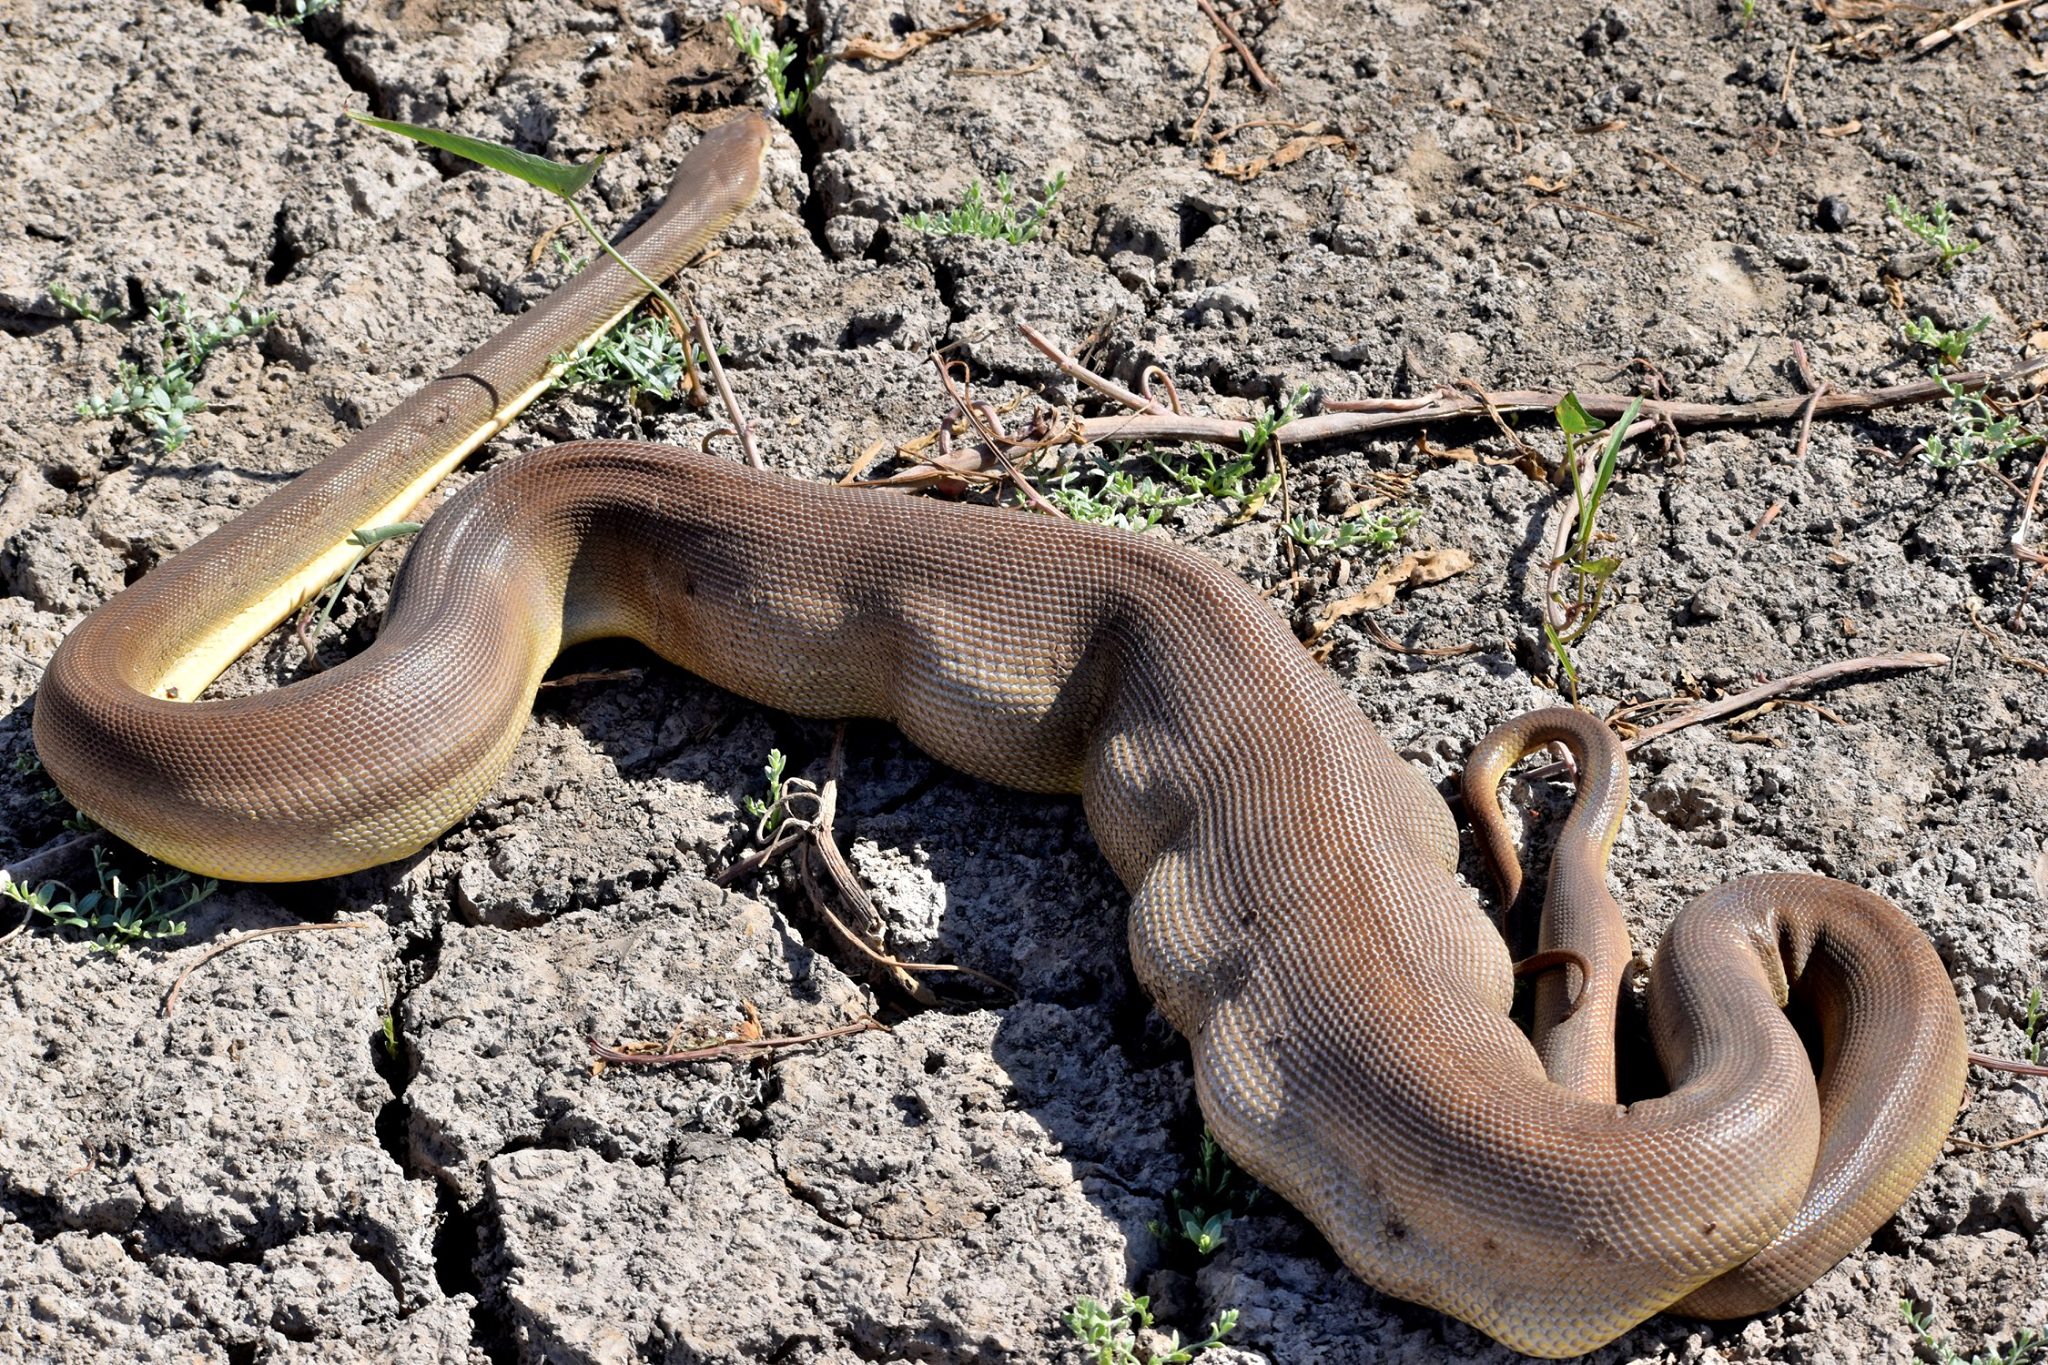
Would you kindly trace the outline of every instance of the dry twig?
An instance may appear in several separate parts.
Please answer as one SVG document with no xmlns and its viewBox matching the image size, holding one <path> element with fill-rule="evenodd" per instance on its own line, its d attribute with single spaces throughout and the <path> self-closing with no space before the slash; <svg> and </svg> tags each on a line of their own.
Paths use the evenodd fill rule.
<svg viewBox="0 0 2048 1365">
<path fill-rule="evenodd" d="M 987 11 L 955 24 L 916 30 L 904 35 L 900 43 L 892 47 L 884 46 L 877 40 L 857 36 L 849 40 L 845 47 L 829 55 L 829 61 L 867 60 L 888 64 L 903 60 L 928 45 L 949 38 L 1000 27 L 1006 20 L 1006 14 L 994 11 Z"/>
<path fill-rule="evenodd" d="M 662 1065 L 691 1062 L 752 1060 L 777 1050 L 838 1037 L 873 1031 L 889 1032 L 888 1026 L 870 1017 L 851 1024 L 790 1037 L 739 1039 L 679 1052 L 645 1053 L 628 1051 L 602 1044 L 595 1037 L 587 1037 L 586 1042 L 592 1054 L 606 1063 L 632 1065 Z"/>
<path fill-rule="evenodd" d="M 1913 44 L 1914 55 L 1923 55 L 1948 42 L 1984 22 L 2027 7 L 2038 0 L 2001 0 L 2001 2 L 1985 6 L 1924 35 Z"/>
<path fill-rule="evenodd" d="M 1863 673 L 1917 669 L 1947 665 L 1950 657 L 1930 651 L 1866 656 L 1836 661 L 1767 682 L 1735 695 L 1708 704 L 1641 731 L 1622 745 L 1630 753 L 1665 735 L 1692 726 L 1740 714 L 1765 701 L 1791 691 Z M 1528 773 L 1525 780 L 1545 780 L 1571 771 L 1565 763 L 1555 763 Z"/>
<path fill-rule="evenodd" d="M 1277 83 L 1266 73 L 1249 47 L 1228 21 L 1209 0 L 1195 0 L 1199 7 L 1209 18 L 1225 41 L 1241 60 L 1255 87 L 1263 93 L 1277 88 Z"/>
<path fill-rule="evenodd" d="M 371 920 L 363 921 L 353 920 L 327 923 L 308 923 L 277 926 L 237 935 L 211 947 L 180 972 L 167 992 L 161 1007 L 161 1014 L 166 1018 L 173 1014 L 178 997 L 188 978 L 196 971 L 222 954 L 259 939 L 292 934 L 344 930 L 375 930 L 387 927 L 380 921 Z"/>
</svg>

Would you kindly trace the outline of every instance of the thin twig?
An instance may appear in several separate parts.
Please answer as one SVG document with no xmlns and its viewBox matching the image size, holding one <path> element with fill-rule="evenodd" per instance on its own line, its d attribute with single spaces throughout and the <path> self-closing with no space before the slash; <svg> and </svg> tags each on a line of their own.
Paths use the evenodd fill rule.
<svg viewBox="0 0 2048 1365">
<path fill-rule="evenodd" d="M 1234 28 L 1209 0 L 1195 0 L 1199 7 L 1210 19 L 1220 34 L 1244 64 L 1248 75 L 1256 88 L 1263 92 L 1277 89 L 1277 83 L 1264 70 L 1248 46 Z"/>
<path fill-rule="evenodd" d="M 652 1054 L 628 1052 L 599 1043 L 595 1037 L 586 1037 L 587 1045 L 595 1056 L 608 1063 L 631 1065 L 661 1065 L 691 1062 L 748 1060 L 771 1051 L 844 1036 L 874 1031 L 890 1032 L 886 1025 L 870 1017 L 855 1023 L 791 1037 L 734 1040 L 710 1046 L 678 1052 Z"/>
<path fill-rule="evenodd" d="M 692 330 L 704 354 L 714 384 L 722 400 L 745 458 L 750 467 L 757 470 L 764 468 L 755 443 L 751 425 L 725 375 L 706 319 L 695 303 L 693 296 L 686 295 L 685 300 L 689 309 Z"/>
<path fill-rule="evenodd" d="M 1170 417 L 1179 416 L 1161 404 L 1133 393 L 1085 366 L 1062 351 L 1059 347 L 1026 323 L 1018 322 L 1018 330 L 1027 341 L 1053 361 L 1062 372 L 1139 413 Z"/>
<path fill-rule="evenodd" d="M 2048 676 L 2048 665 L 2008 648 L 1979 616 L 1975 603 L 1969 603 L 1966 609 L 1973 626 L 2000 658 L 2006 662 L 2044 676 Z"/>
<path fill-rule="evenodd" d="M 1643 399 L 1641 419 L 1674 429 L 1773 424 L 1806 417 L 1816 421 L 1947 399 L 1948 385 L 1965 394 L 2011 384 L 2048 368 L 2047 356 L 2003 372 L 1969 371 L 1897 385 L 1863 390 L 1835 388 L 1746 404 L 1707 404 Z M 1561 390 L 1444 391 L 1424 400 L 1325 400 L 1319 413 L 1294 419 L 1287 426 L 1287 441 L 1295 446 L 1424 428 L 1442 422 L 1511 413 L 1552 414 L 1566 394 Z M 1019 324 L 1020 334 L 1070 376 L 1130 409 L 1130 413 L 1076 420 L 1035 444 L 1035 449 L 1065 442 L 1138 441 L 1201 441 L 1240 449 L 1250 427 L 1238 420 L 1170 412 L 1080 364 L 1028 324 Z M 1581 406 L 1592 416 L 1611 421 L 1621 416 L 1636 399 L 1628 394 L 1577 394 Z"/>
<path fill-rule="evenodd" d="M 1949 1139 L 1950 1145 L 1973 1151 L 1992 1152 L 2006 1149 L 2048 1135 L 2048 1126 L 2044 1126 L 2005 1140 L 1993 1143 L 1980 1143 L 1967 1139 L 1953 1137 Z"/>
<path fill-rule="evenodd" d="M 1453 646 L 1437 647 L 1424 647 L 1408 645 L 1396 639 L 1377 623 L 1370 615 L 1364 620 L 1364 628 L 1368 636 L 1382 647 L 1399 654 L 1423 657 L 1457 657 L 1483 651 L 1487 646 L 1476 642 Z"/>
<path fill-rule="evenodd" d="M 1663 736 L 1688 727 L 1739 714 L 1764 701 L 1791 691 L 1859 673 L 1940 667 L 1950 662 L 1947 655 L 1927 652 L 1865 656 L 1832 662 L 1764 683 L 1733 696 L 1722 699 L 1643 730 L 1623 745 L 1625 751 L 1632 752 Z M 1559 762 L 1529 773 L 1526 780 L 1545 780 L 1569 772 L 1568 766 Z"/>
<path fill-rule="evenodd" d="M 1645 416 L 1668 417 L 1676 424 L 1690 428 L 1771 424 L 1799 418 L 1811 402 L 1816 421 L 1945 399 L 1948 395 L 1940 380 L 1930 379 L 1872 389 L 1832 389 L 1814 402 L 1810 393 L 1743 404 L 1707 404 L 1645 399 L 1641 410 Z M 1488 403 L 1499 412 L 1552 413 L 1565 396 L 1565 390 L 1488 391 L 1484 396 L 1445 394 L 1425 405 L 1402 411 L 1373 410 L 1379 399 L 1356 405 L 1343 400 L 1325 401 L 1322 412 L 1290 422 L 1289 439 L 1297 445 L 1428 425 L 1455 418 L 1480 416 Z M 1133 439 L 1186 439 L 1229 442 L 1238 424 L 1228 420 L 1146 416 L 1114 418 L 1118 432 Z M 1967 393 L 2009 384 L 2048 368 L 2048 358 L 2038 358 L 2004 373 L 1969 371 L 1946 376 L 1948 383 Z M 1617 419 L 1634 399 L 1626 394 L 1578 394 L 1580 403 L 1590 415 L 1607 420 Z M 1084 436 L 1095 440 L 1094 425 L 1104 419 L 1088 419 L 1082 423 Z"/>
<path fill-rule="evenodd" d="M 2048 1065 L 2023 1062 L 1971 1051 L 1968 1055 L 1970 1063 L 1987 1069 L 2022 1075 L 2048 1077 Z"/>
<path fill-rule="evenodd" d="M 179 973 L 165 996 L 160 1013 L 167 1018 L 173 1013 L 179 995 L 187 979 L 198 969 L 224 953 L 258 939 L 305 932 L 318 932 L 342 930 L 373 930 L 387 927 L 382 921 L 369 920 L 283 925 L 244 933 L 214 945 Z"/>
<path fill-rule="evenodd" d="M 538 684 L 539 690 L 561 689 L 590 683 L 638 681 L 645 676 L 645 668 L 625 668 L 582 671 L 547 679 Z"/>
<path fill-rule="evenodd" d="M 2003 0 L 1981 8 L 1923 36 L 1914 43 L 1913 50 L 1915 55 L 1922 55 L 1948 42 L 1984 22 L 2026 7 L 2037 0 Z"/>
</svg>

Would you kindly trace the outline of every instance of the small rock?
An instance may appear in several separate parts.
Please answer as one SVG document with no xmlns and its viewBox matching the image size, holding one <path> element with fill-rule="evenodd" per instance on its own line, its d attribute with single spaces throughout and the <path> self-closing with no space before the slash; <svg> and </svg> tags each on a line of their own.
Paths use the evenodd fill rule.
<svg viewBox="0 0 2048 1365">
<path fill-rule="evenodd" d="M 1204 327 L 1227 326 L 1235 327 L 1247 324 L 1259 311 L 1259 297 L 1249 286 L 1238 281 L 1210 287 L 1196 294 L 1189 304 L 1188 313 L 1196 325 Z"/>
<path fill-rule="evenodd" d="M 1732 591 L 1724 579 L 1716 577 L 1701 587 L 1688 602 L 1686 609 L 1688 623 L 1695 624 L 1717 621 L 1725 617 L 1732 604 Z"/>
<path fill-rule="evenodd" d="M 1815 212 L 1815 223 L 1824 231 L 1835 233 L 1845 230 L 1851 224 L 1852 216 L 1848 202 L 1840 195 L 1827 195 L 1819 200 Z"/>
<path fill-rule="evenodd" d="M 2001 1207 L 2004 1214 L 2012 1218 L 2021 1229 L 2031 1235 L 2039 1232 L 2048 1225 L 2048 1179 L 2036 1178 L 2025 1178 L 2016 1182 L 2005 1194 Z"/>
<path fill-rule="evenodd" d="M 1900 280 L 1908 280 L 1916 277 L 1936 262 L 1937 254 L 1934 250 L 1901 250 L 1892 254 L 1885 262 L 1882 273 Z"/>
</svg>

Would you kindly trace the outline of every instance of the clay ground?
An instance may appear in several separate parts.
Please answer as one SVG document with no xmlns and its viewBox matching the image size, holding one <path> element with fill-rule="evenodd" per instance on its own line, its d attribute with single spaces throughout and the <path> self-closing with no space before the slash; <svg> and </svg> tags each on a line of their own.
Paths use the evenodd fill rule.
<svg viewBox="0 0 2048 1365">
<path fill-rule="evenodd" d="M 1121 947 L 1125 901 L 1069 801 L 1008 796 L 934 766 L 881 726 L 851 728 L 839 832 L 908 955 L 970 964 L 1015 986 L 1019 1002 L 992 1010 L 913 1010 L 867 986 L 776 878 L 728 894 L 705 880 L 743 851 L 768 749 L 820 774 L 832 730 L 761 711 L 622 647 L 585 651 L 569 667 L 646 671 L 544 693 L 507 781 L 475 815 L 409 864 L 307 886 L 222 888 L 176 940 L 111 956 L 41 923 L 0 947 L 0 1357 L 57 1360 L 1041 1361 L 1078 1359 L 1062 1312 L 1130 1284 L 1183 1332 L 1238 1309 L 1225 1362 L 1503 1361 L 1508 1354 L 1457 1323 L 1362 1288 L 1299 1217 L 1267 1200 L 1207 1259 L 1150 1228 L 1191 1172 L 1199 1129 L 1184 1048 L 1143 1001 Z M 775 466 L 834 477 L 874 440 L 915 438 L 944 410 L 928 353 L 955 342 L 986 396 L 1098 407 L 1014 333 L 1026 319 L 1128 383 L 1157 362 L 1198 409 L 1246 420 L 1305 383 L 1322 399 L 1561 384 L 1731 402 L 1802 392 L 1795 343 L 1819 380 L 1854 388 L 1920 377 L 1902 322 L 1986 323 L 1971 358 L 2007 366 L 2048 347 L 2048 5 L 2021 5 L 1920 57 L 1932 13 L 1884 4 L 1473 4 L 1285 2 L 1238 16 L 1276 91 L 1260 96 L 1194 3 L 1046 0 L 897 60 L 839 62 L 775 147 L 768 192 L 693 279 Z M 254 5 L 10 0 L 0 30 L 0 857 L 60 840 L 66 809 L 27 757 L 38 674 L 79 615 L 322 455 L 563 278 L 543 240 L 568 218 L 540 194 L 345 124 L 345 107 L 449 126 L 567 159 L 611 152 L 587 202 L 614 229 L 651 203 L 698 128 L 765 94 L 710 4 L 359 0 L 280 31 Z M 1954 662 L 1664 740 L 1642 753 L 1613 877 L 1645 952 L 1684 899 L 1741 871 L 1818 869 L 1891 895 L 1927 929 L 1951 972 L 1974 1048 L 2013 1055 L 2048 946 L 2048 597 L 2009 546 L 2032 456 L 1943 472 L 1914 452 L 1947 422 L 1939 406 L 1817 426 L 1802 456 L 1791 425 L 1631 447 L 1601 518 L 1619 565 L 1608 608 L 1575 649 L 1587 705 L 1706 695 L 1866 651 L 1931 648 Z M 1295 451 L 1287 501 L 1324 522 L 1379 492 L 1418 512 L 1407 547 L 1466 550 L 1474 567 L 1373 617 L 1392 639 L 1467 654 L 1396 654 L 1346 620 L 1326 660 L 1402 753 L 1441 786 L 1492 723 L 1559 698 L 1540 631 L 1546 539 L 1562 499 L 1489 423 Z M 1745 1323 L 1652 1319 L 1596 1360 L 1863 1362 L 1907 1356 L 1906 1295 L 1970 1347 L 2048 1323 L 2048 1142 L 1949 1151 L 1891 1224 L 1787 1308 Z M 180 293 L 211 309 L 243 291 L 280 320 L 211 360 L 191 441 L 167 456 L 131 425 L 74 415 L 125 358 L 157 361 L 147 306 Z M 1291 581 L 1277 496 L 1245 521 L 1217 498 L 1174 510 L 1160 531 L 1234 566 L 1301 629 L 1378 568 L 1368 551 L 1303 552 Z M 593 1075 L 583 1039 L 730 1036 L 754 1009 L 770 1035 L 825 1028 L 879 1009 L 897 1027 L 745 1064 Z M 586 390 L 546 398 L 480 464 L 570 436 L 644 434 L 694 445 L 718 417 Z M 1029 187 L 1069 171 L 1045 232 L 1024 245 L 931 238 L 902 224 L 1002 172 Z M 966 18 L 934 0 L 744 13 L 818 54 Z M 2048 1123 L 2048 1090 L 1974 1071 L 1957 1136 L 1987 1146 Z M 1946 200 L 1975 251 L 1946 268 L 1886 215 L 1890 195 L 1918 208 Z M 329 658 L 370 639 L 397 553 L 381 552 L 342 601 Z M 365 926 L 260 940 L 206 965 L 163 1018 L 171 978 L 235 932 L 312 920 Z M 285 631 L 221 684 L 242 691 L 302 676 L 304 652 Z M 126 318 L 80 321 L 57 304 L 53 283 Z M 1525 439 L 1553 467 L 1560 440 L 1535 421 Z"/>
</svg>

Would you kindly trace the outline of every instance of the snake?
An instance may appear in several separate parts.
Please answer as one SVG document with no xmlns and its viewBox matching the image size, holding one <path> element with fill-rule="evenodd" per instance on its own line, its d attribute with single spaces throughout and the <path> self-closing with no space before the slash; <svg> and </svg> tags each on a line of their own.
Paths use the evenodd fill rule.
<svg viewBox="0 0 2048 1365">
<path fill-rule="evenodd" d="M 1535 981 L 1532 1031 L 1515 1022 L 1515 969 L 1498 925 L 1458 874 L 1459 833 L 1436 786 L 1402 759 L 1269 604 L 1215 561 L 1163 539 L 1011 509 L 823 485 L 696 451 L 619 440 L 555 445 L 487 469 L 445 500 L 409 549 L 374 643 L 330 669 L 253 696 L 201 697 L 221 671 L 349 563 L 364 530 L 400 517 L 643 297 L 644 285 L 603 257 L 305 473 L 119 592 L 69 632 L 42 677 L 32 725 L 39 756 L 62 794 L 123 841 L 193 873 L 257 882 L 327 877 L 411 856 L 472 811 L 506 771 L 545 672 L 563 647 L 627 636 L 715 686 L 797 716 L 881 718 L 940 763 L 1012 789 L 1077 795 L 1104 857 L 1129 891 L 1128 944 L 1136 978 L 1188 1044 L 1199 1111 L 1226 1153 L 1312 1221 L 1348 1268 L 1385 1293 L 1444 1311 L 1523 1353 L 1557 1357 L 1591 1350 L 1662 1310 L 1714 1317 L 1756 1313 L 1796 1294 L 1894 1213 L 1934 1161 L 1960 1101 L 1966 1056 L 1959 1010 L 1940 957 L 1905 912 L 1874 894 L 1811 874 L 1748 875 L 1687 905 L 1663 934 L 1645 990 L 1667 1092 L 1619 1103 L 1612 1041 L 1631 953 L 1604 870 L 1627 801 L 1625 759 L 1604 723 L 1562 705 L 1511 721 L 1483 740 L 1465 775 L 1478 841 L 1511 893 L 1522 878 L 1497 792 L 1507 768 L 1535 746 L 1560 741 L 1580 759 L 1579 786 L 1553 855 L 1539 944 L 1556 964 Z M 706 249 L 757 194 L 773 124 L 754 112 L 708 130 L 681 163 L 665 201 L 618 249 L 649 276 L 670 275 Z M 1789 1002 L 1811 1019 L 1812 1049 L 1785 1013 Z"/>
</svg>

